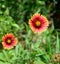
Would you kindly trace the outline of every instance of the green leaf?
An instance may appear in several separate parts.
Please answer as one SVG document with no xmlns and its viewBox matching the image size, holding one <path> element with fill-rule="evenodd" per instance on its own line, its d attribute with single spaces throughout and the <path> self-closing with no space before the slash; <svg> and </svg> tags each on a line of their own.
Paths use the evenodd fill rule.
<svg viewBox="0 0 60 64">
<path fill-rule="evenodd" d="M 10 61 L 8 60 L 10 60 L 8 55 L 7 52 L 8 51 L 3 50 L 3 54 L 8 62 Z"/>
<path fill-rule="evenodd" d="M 59 53 L 60 51 L 59 50 L 59 45 L 60 47 L 59 42 L 58 32 L 57 34 L 56 45 L 56 53 Z"/>
<path fill-rule="evenodd" d="M 16 28 L 17 29 L 21 28 L 17 25 L 18 24 L 13 23 L 12 22 L 12 26 Z"/>
<path fill-rule="evenodd" d="M 9 10 L 8 7 L 4 13 L 5 15 L 9 15 Z"/>
<path fill-rule="evenodd" d="M 2 58 L 4 58 L 3 53 L 0 53 L 0 60 L 4 61 L 6 60 Z"/>
<path fill-rule="evenodd" d="M 35 59 L 34 64 L 45 64 L 40 58 L 36 58 L 36 61 Z"/>
<path fill-rule="evenodd" d="M 46 37 L 46 42 L 47 40 L 46 47 L 47 49 L 49 54 L 53 53 L 52 52 L 51 45 L 51 40 L 50 35 Z"/>
</svg>

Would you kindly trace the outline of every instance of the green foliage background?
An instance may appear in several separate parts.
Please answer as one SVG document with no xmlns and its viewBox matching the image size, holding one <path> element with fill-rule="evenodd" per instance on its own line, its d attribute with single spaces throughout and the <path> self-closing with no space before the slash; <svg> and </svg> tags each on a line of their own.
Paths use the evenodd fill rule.
<svg viewBox="0 0 60 64">
<path fill-rule="evenodd" d="M 56 10 L 55 11 L 55 6 L 57 2 L 57 0 L 52 0 L 52 2 L 49 0 L 0 0 L 0 47 L 1 45 L 0 54 L 0 64 L 58 64 L 56 63 L 58 62 L 54 62 L 52 59 L 52 56 L 56 53 L 60 53 L 60 40 L 58 35 L 60 35 L 57 31 L 55 33 L 54 30 L 54 26 L 55 25 L 51 24 L 51 27 L 45 32 L 40 35 L 36 34 L 33 33 L 30 28 L 28 24 L 28 21 L 34 13 L 39 13 L 45 15 L 50 21 L 51 19 L 51 15 L 53 15 Z M 3 49 L 2 44 L 1 46 L 2 38 L 6 33 L 13 33 L 18 39 L 18 43 L 16 47 L 10 50 L 7 50 Z M 51 12 L 52 10 L 52 14 Z M 58 63 L 59 64 L 59 61 Z"/>
</svg>

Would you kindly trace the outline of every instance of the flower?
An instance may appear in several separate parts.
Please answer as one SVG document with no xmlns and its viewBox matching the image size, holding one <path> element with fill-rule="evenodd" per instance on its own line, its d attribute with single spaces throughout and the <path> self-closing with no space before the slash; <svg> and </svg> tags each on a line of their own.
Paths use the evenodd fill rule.
<svg viewBox="0 0 60 64">
<path fill-rule="evenodd" d="M 57 53 L 52 56 L 52 60 L 55 62 L 60 62 L 60 53 Z"/>
<path fill-rule="evenodd" d="M 48 28 L 49 24 L 49 23 L 46 17 L 42 15 L 38 14 L 34 14 L 29 21 L 30 28 L 31 28 L 34 33 L 42 33 L 43 32 Z"/>
<path fill-rule="evenodd" d="M 4 49 L 10 49 L 14 47 L 15 45 L 16 47 L 17 42 L 17 38 L 15 38 L 13 34 L 9 33 L 11 34 L 6 34 L 6 35 L 2 37 L 2 42 L 3 40 L 2 44 Z"/>
</svg>

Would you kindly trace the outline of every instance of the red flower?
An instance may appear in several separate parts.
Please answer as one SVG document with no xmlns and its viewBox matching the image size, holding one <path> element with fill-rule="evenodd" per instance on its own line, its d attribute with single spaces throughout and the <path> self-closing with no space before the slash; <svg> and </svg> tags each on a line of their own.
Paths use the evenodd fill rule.
<svg viewBox="0 0 60 64">
<path fill-rule="evenodd" d="M 17 38 L 15 38 L 13 34 L 9 33 L 11 34 L 6 34 L 2 39 L 3 42 L 2 43 L 4 49 L 10 49 L 14 47 L 15 45 L 16 47 L 17 42 Z"/>
<path fill-rule="evenodd" d="M 49 24 L 49 23 L 46 17 L 42 15 L 38 14 L 34 14 L 29 21 L 30 28 L 31 28 L 34 33 L 39 33 L 43 32 L 48 28 Z"/>
</svg>

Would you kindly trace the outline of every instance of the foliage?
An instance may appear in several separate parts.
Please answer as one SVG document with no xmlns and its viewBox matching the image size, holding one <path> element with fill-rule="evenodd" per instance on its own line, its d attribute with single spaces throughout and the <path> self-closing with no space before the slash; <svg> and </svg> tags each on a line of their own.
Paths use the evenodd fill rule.
<svg viewBox="0 0 60 64">
<path fill-rule="evenodd" d="M 50 27 L 49 28 L 46 32 L 44 32 L 41 34 L 34 34 L 29 27 L 28 23 L 27 25 L 28 22 L 27 22 L 31 16 L 35 13 L 40 13 L 44 15 L 51 20 L 51 11 L 54 10 L 52 13 L 52 15 L 55 11 L 55 5 L 57 2 L 57 0 L 52 0 L 52 4 L 50 0 L 0 0 L 0 64 L 59 64 L 59 62 L 54 62 L 54 59 L 52 58 L 54 54 L 59 53 L 60 53 L 60 42 L 59 44 L 60 40 L 59 35 L 60 35 L 59 32 L 55 31 L 54 30 L 54 25 L 53 25 Z M 18 44 L 13 49 L 7 50 L 3 49 L 1 42 L 2 42 L 2 37 L 7 33 L 13 33 L 18 39 Z"/>
<path fill-rule="evenodd" d="M 5 64 L 3 63 L 10 64 L 39 64 L 39 63 L 43 64 L 47 64 L 52 63 L 52 64 L 55 62 L 52 60 L 52 56 L 56 53 L 60 53 L 60 52 L 59 48 L 60 50 L 59 44 L 59 40 L 60 42 L 58 35 L 58 33 L 55 34 L 57 35 L 53 35 L 53 29 L 50 29 L 40 35 L 38 34 L 33 34 L 32 32 L 26 24 L 27 31 L 26 29 L 26 34 L 22 34 L 22 38 L 21 36 L 20 41 L 18 38 L 18 44 L 14 49 L 8 50 L 3 50 L 5 49 L 1 50 L 0 55 L 0 63 Z"/>
<path fill-rule="evenodd" d="M 14 18 L 14 19 L 16 22 L 17 23 L 21 24 L 19 23 L 23 22 L 27 22 L 30 16 L 35 13 L 40 13 L 46 15 L 48 17 L 50 17 L 51 14 L 50 13 L 53 9 L 54 11 L 53 10 L 52 15 L 55 11 L 55 4 L 58 3 L 56 1 L 58 0 L 51 0 L 53 1 L 47 0 L 0 0 L 0 10 L 1 8 L 0 13 L 4 14 L 4 12 L 8 7 L 9 13 L 9 15 Z"/>
</svg>

